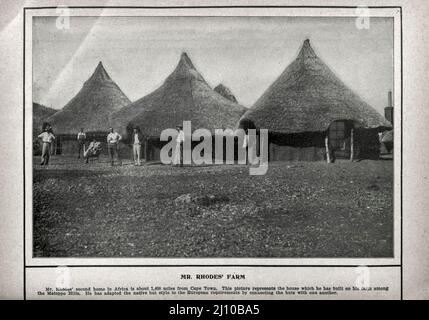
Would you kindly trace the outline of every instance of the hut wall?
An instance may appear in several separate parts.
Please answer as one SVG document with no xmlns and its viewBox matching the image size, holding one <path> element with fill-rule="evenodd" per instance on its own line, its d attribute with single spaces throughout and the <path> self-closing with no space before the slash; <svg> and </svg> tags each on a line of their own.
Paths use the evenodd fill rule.
<svg viewBox="0 0 429 320">
<path fill-rule="evenodd" d="M 160 141 L 158 137 L 150 137 L 146 140 L 147 146 L 147 148 L 145 148 L 145 153 L 146 151 L 145 157 L 146 161 L 159 161 L 160 159 L 160 152 L 163 146 L 169 142 L 164 141 Z M 192 142 L 191 148 L 193 149 L 199 142 L 193 141 Z M 215 149 L 214 143 L 213 141 L 212 148 L 213 153 Z"/>
<path fill-rule="evenodd" d="M 380 153 L 380 143 L 378 133 L 376 130 L 366 129 L 356 129 L 355 132 L 355 145 L 354 152 L 356 156 L 355 159 L 375 159 L 373 160 L 379 159 Z"/>
<path fill-rule="evenodd" d="M 160 161 L 160 152 L 162 148 L 167 142 L 163 141 L 160 141 L 159 138 L 155 137 L 151 137 L 146 140 L 147 146 L 145 149 L 146 154 L 144 156 L 147 162 L 148 161 Z M 191 146 L 192 150 L 194 146 L 200 142 L 196 142 L 192 141 L 192 148 Z M 214 143 L 212 149 L 214 152 Z"/>
<path fill-rule="evenodd" d="M 380 153 L 383 154 L 388 154 L 393 153 L 393 142 L 389 141 L 385 142 L 380 143 Z"/>
<path fill-rule="evenodd" d="M 78 144 L 76 140 L 72 140 L 65 138 L 64 139 L 61 137 L 56 137 L 60 139 L 62 139 L 58 141 L 60 146 L 58 151 L 57 153 L 63 155 L 68 156 L 73 155 L 77 155 L 78 151 Z"/>
<path fill-rule="evenodd" d="M 324 137 L 324 133 L 310 133 L 288 134 L 279 134 L 271 133 L 269 137 L 269 161 L 319 161 L 324 160 L 326 156 L 325 154 Z"/>
<path fill-rule="evenodd" d="M 288 160 L 291 161 L 317 161 L 326 160 L 325 148 L 323 140 L 325 133 L 306 133 L 302 134 L 277 135 L 273 133 L 270 137 L 269 156 L 270 161 Z M 366 129 L 355 129 L 354 138 L 354 159 L 378 159 L 380 154 L 380 144 L 378 134 L 376 130 Z M 336 151 L 336 157 L 348 159 L 350 156 L 350 143 L 346 138 L 347 143 L 345 149 Z"/>
<path fill-rule="evenodd" d="M 77 156 L 78 148 L 78 144 L 76 140 L 62 140 L 60 144 L 60 151 L 55 153 L 67 156 Z M 128 144 L 120 143 L 119 146 L 119 154 L 122 159 L 132 159 L 132 146 Z M 101 143 L 102 148 L 101 153 L 102 156 L 108 156 L 108 149 L 107 142 L 97 140 Z M 88 147 L 91 141 L 86 141 L 85 145 Z"/>
<path fill-rule="evenodd" d="M 142 157 L 147 161 L 159 161 L 160 159 L 160 152 L 162 148 L 167 142 L 159 140 L 159 137 L 146 137 L 144 144 L 142 146 Z"/>
<path fill-rule="evenodd" d="M 380 154 L 385 154 L 389 153 L 386 147 L 385 143 L 380 143 Z"/>
<path fill-rule="evenodd" d="M 167 142 L 161 141 L 156 137 L 150 137 L 146 140 L 147 146 L 145 150 L 146 154 L 141 155 L 148 161 L 160 161 L 160 152 L 162 148 Z M 216 148 L 215 144 L 216 142 L 214 135 L 212 138 L 212 160 L 214 164 L 217 158 L 226 161 L 226 138 L 224 138 L 223 143 L 223 157 L 219 157 L 215 152 Z M 234 158 L 236 164 L 238 160 L 238 139 L 237 136 L 234 140 Z M 193 151 L 193 148 L 201 142 L 196 141 L 192 141 L 191 147 Z M 259 156 L 259 143 L 256 146 L 256 155 Z M 256 138 L 259 139 L 259 136 Z"/>
<path fill-rule="evenodd" d="M 77 155 L 78 151 L 78 144 L 76 140 L 62 140 L 60 144 L 60 153 L 56 153 L 67 156 Z M 132 159 L 133 155 L 132 154 L 132 146 L 128 144 L 124 143 L 119 143 L 119 154 L 122 159 Z M 96 140 L 101 142 L 101 149 L 102 147 L 101 154 L 103 156 L 109 156 L 107 142 L 103 140 L 104 141 Z M 87 148 L 92 140 L 87 140 L 85 144 Z"/>
<path fill-rule="evenodd" d="M 269 137 L 269 161 L 322 161 L 326 160 L 326 153 L 324 143 L 324 133 L 314 133 L 312 134 L 288 135 L 274 135 Z M 378 159 L 380 154 L 380 144 L 377 132 L 373 130 L 360 129 L 362 130 L 355 130 L 354 143 L 354 149 L 355 159 Z M 160 151 L 162 146 L 168 142 L 162 142 L 156 137 L 152 137 L 147 140 L 147 148 L 142 147 L 142 156 L 148 161 L 160 161 Z M 213 161 L 215 158 L 214 152 L 215 150 L 215 142 L 213 138 L 212 150 L 213 152 Z M 237 149 L 238 145 L 236 141 L 235 146 L 235 158 L 237 161 Z M 132 158 L 131 146 L 129 146 L 129 154 Z M 347 151 L 345 157 L 349 156 L 350 151 Z M 193 142 L 193 147 L 199 142 Z M 224 160 L 225 158 L 225 148 L 224 150 Z M 341 156 L 338 152 L 336 156 Z M 256 153 L 259 154 L 259 149 Z M 124 152 L 124 158 L 126 157 Z"/>
<path fill-rule="evenodd" d="M 133 159 L 133 153 L 132 145 L 130 144 L 120 142 L 119 145 L 119 154 L 121 159 Z M 107 149 L 107 143 L 106 146 L 106 152 L 108 152 Z M 141 157 L 142 159 L 142 156 L 143 152 L 142 152 Z"/>
<path fill-rule="evenodd" d="M 320 161 L 325 159 L 325 149 L 318 147 L 295 147 L 278 145 L 274 143 L 270 143 L 269 148 L 269 161 L 281 161 L 279 160 L 287 161 Z"/>
<path fill-rule="evenodd" d="M 76 135 L 72 135 L 66 134 L 68 135 L 57 134 L 57 141 L 56 154 L 67 155 L 65 156 L 77 155 L 78 149 L 78 143 L 76 139 Z M 107 143 L 106 139 L 108 134 L 107 132 L 98 132 L 96 133 L 86 133 L 86 140 L 85 145 L 88 147 L 90 143 L 93 139 L 101 143 L 101 155 L 108 156 L 108 150 Z M 131 154 L 131 150 L 128 155 L 125 147 L 121 143 L 119 148 L 121 156 L 124 155 L 124 158 L 130 158 Z"/>
<path fill-rule="evenodd" d="M 159 145 L 150 144 L 148 147 L 147 152 L 147 161 L 159 161 L 160 159 L 160 155 L 161 147 L 157 146 Z"/>
</svg>

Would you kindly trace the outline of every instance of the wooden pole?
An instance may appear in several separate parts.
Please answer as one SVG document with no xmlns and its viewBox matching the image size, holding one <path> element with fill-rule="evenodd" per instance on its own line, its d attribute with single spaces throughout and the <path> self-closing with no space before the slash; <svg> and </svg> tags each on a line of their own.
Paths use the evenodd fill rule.
<svg viewBox="0 0 429 320">
<path fill-rule="evenodd" d="M 352 127 L 351 131 L 350 140 L 351 138 L 350 145 L 350 161 L 354 161 L 354 130 Z"/>
<path fill-rule="evenodd" d="M 327 163 L 331 163 L 330 155 L 329 150 L 329 140 L 328 136 L 329 132 L 328 132 L 325 138 L 325 143 L 326 155 Z"/>
</svg>

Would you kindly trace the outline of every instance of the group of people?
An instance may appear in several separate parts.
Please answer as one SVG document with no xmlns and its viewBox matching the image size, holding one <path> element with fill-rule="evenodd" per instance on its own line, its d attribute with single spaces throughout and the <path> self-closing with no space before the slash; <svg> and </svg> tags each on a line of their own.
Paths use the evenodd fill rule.
<svg viewBox="0 0 429 320">
<path fill-rule="evenodd" d="M 88 163 L 89 158 L 93 156 L 98 156 L 101 149 L 100 145 L 101 144 L 94 139 L 90 144 L 86 150 L 85 147 L 86 135 L 82 127 L 77 135 L 78 147 L 78 160 L 83 152 L 83 157 L 86 161 Z M 120 166 L 122 162 L 120 155 L 119 148 L 119 142 L 122 138 L 122 136 L 111 128 L 109 128 L 109 132 L 106 140 L 108 148 L 108 153 L 110 157 L 110 162 L 113 167 L 115 158 Z M 143 142 L 143 137 L 138 128 L 133 129 L 132 139 L 133 155 L 134 163 L 137 167 L 141 165 L 141 146 Z"/>
<path fill-rule="evenodd" d="M 78 153 L 77 159 L 85 158 L 85 163 L 88 163 L 90 158 L 99 156 L 101 149 L 101 144 L 94 138 L 86 149 L 87 136 L 82 127 L 77 135 Z M 51 145 L 55 139 L 52 128 L 49 124 L 45 124 L 42 133 L 37 137 L 42 140 L 42 148 L 41 165 L 48 165 L 49 163 Z M 119 133 L 113 130 L 113 128 L 109 128 L 109 132 L 106 140 L 108 148 L 108 153 L 110 158 L 110 162 L 113 167 L 115 158 L 120 166 L 122 163 L 119 151 L 119 141 L 121 141 L 122 137 Z M 141 147 L 144 140 L 139 128 L 135 127 L 133 131 L 131 139 L 132 149 L 134 163 L 137 167 L 141 165 Z M 182 165 L 183 161 L 182 157 L 183 151 L 183 143 L 185 139 L 182 126 L 177 126 L 179 133 L 176 142 L 175 158 L 173 160 L 173 165 Z"/>
</svg>

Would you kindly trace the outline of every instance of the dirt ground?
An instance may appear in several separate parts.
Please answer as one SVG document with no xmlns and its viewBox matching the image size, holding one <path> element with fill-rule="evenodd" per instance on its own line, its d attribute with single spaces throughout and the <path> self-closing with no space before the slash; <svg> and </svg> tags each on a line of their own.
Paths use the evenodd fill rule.
<svg viewBox="0 0 429 320">
<path fill-rule="evenodd" d="M 73 158 L 54 156 L 49 167 L 38 166 L 38 158 L 34 158 L 33 182 L 33 203 L 34 257 L 393 257 L 393 160 L 367 160 L 359 162 L 339 161 L 334 164 L 319 162 L 271 162 L 267 174 L 251 177 L 247 166 L 228 165 L 189 167 L 174 167 L 153 163 L 135 167 L 129 161 L 120 166 L 111 167 L 105 158 L 87 165 Z"/>
</svg>

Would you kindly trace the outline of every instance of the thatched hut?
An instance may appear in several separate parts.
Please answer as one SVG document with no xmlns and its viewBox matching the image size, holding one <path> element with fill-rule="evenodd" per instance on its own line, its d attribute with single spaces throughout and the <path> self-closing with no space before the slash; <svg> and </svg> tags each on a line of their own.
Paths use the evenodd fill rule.
<svg viewBox="0 0 429 320">
<path fill-rule="evenodd" d="M 222 84 L 218 84 L 214 89 L 214 91 L 218 92 L 220 94 L 224 97 L 233 102 L 238 103 L 237 99 L 229 88 Z"/>
<path fill-rule="evenodd" d="M 95 138 L 104 144 L 111 124 L 111 117 L 112 113 L 120 109 L 131 102 L 114 81 L 110 77 L 103 66 L 100 61 L 91 77 L 85 82 L 81 90 L 59 111 L 49 118 L 47 120 L 52 126 L 59 145 L 57 149 L 60 154 L 71 154 L 77 152 L 77 147 L 76 136 L 81 127 L 87 134 L 87 139 L 91 139 Z M 105 153 L 107 149 L 104 145 L 103 149 Z"/>
<path fill-rule="evenodd" d="M 384 150 L 388 153 L 391 153 L 393 149 L 394 145 L 394 137 L 393 130 L 389 130 L 382 133 L 380 138 L 382 145 L 382 150 Z"/>
<path fill-rule="evenodd" d="M 391 128 L 391 124 L 387 121 L 374 109 L 348 88 L 328 67 L 315 53 L 310 45 L 309 40 L 305 40 L 296 59 L 287 67 L 279 77 L 240 119 L 239 126 L 243 128 L 253 126 L 259 129 L 269 129 L 269 160 L 332 160 L 332 158 L 378 158 L 379 152 L 378 132 Z"/>
<path fill-rule="evenodd" d="M 40 155 L 42 150 L 41 149 L 41 144 L 37 136 L 44 130 L 43 125 L 49 117 L 58 111 L 58 110 L 51 108 L 45 106 L 35 102 L 33 102 L 33 109 L 32 113 L 33 123 L 32 135 L 33 141 L 33 155 Z"/>
<path fill-rule="evenodd" d="M 51 116 L 57 112 L 58 110 L 51 108 L 45 106 L 35 102 L 33 102 L 33 113 L 32 111 L 33 119 L 33 130 L 37 132 L 42 132 L 42 128 L 43 122 L 44 122 Z"/>
<path fill-rule="evenodd" d="M 383 131 L 380 135 L 381 147 L 381 152 L 384 153 L 391 153 L 393 150 L 394 146 L 393 141 L 394 143 L 394 137 L 393 130 L 389 130 L 384 132 Z M 392 93 L 390 90 L 388 93 L 388 103 L 387 107 L 384 108 L 385 112 L 385 117 L 393 126 L 394 118 L 394 111 L 393 104 Z"/>
<path fill-rule="evenodd" d="M 178 65 L 159 88 L 146 96 L 134 102 L 115 113 L 112 117 L 115 124 L 123 129 L 128 134 L 133 127 L 139 127 L 142 133 L 146 137 L 145 156 L 147 160 L 154 160 L 159 159 L 159 152 L 163 144 L 160 140 L 160 134 L 164 129 L 173 128 L 185 121 L 191 121 L 192 129 L 204 128 L 208 130 L 234 128 L 246 108 L 227 99 L 212 89 L 196 69 L 186 53 L 182 53 Z"/>
</svg>

